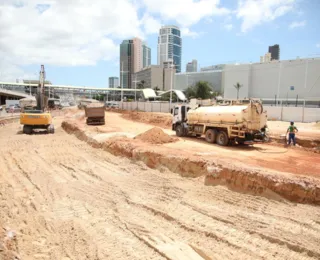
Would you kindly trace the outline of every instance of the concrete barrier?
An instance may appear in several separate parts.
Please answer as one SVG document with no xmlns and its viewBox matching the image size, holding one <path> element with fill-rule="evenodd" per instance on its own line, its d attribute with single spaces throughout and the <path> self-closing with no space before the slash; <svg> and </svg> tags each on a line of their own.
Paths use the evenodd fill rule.
<svg viewBox="0 0 320 260">
<path fill-rule="evenodd" d="M 264 109 L 267 110 L 268 118 L 272 120 L 286 121 L 303 122 L 315 122 L 320 121 L 320 108 L 295 107 L 284 107 L 268 106 L 264 106 Z"/>
</svg>

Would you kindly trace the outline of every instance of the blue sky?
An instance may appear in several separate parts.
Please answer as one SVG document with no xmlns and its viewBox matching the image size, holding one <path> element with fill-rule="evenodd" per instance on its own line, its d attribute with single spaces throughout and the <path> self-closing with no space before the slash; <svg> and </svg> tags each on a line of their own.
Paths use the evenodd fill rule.
<svg viewBox="0 0 320 260">
<path fill-rule="evenodd" d="M 266 54 L 269 45 L 279 44 L 281 49 L 281 59 L 294 59 L 298 56 L 303 57 L 320 57 L 320 1 L 316 0 L 200 0 L 196 1 L 192 0 L 96 0 L 89 6 L 78 0 L 69 1 L 57 0 L 30 0 L 26 1 L 0 0 L 0 7 L 0 51 L 0 80 L 10 80 L 26 78 L 37 78 L 40 64 L 45 64 L 47 78 L 56 84 L 107 87 L 109 76 L 119 76 L 119 45 L 122 40 L 137 36 L 145 39 L 152 50 L 152 64 L 157 64 L 157 34 L 161 25 L 172 24 L 178 25 L 182 30 L 183 39 L 182 66 L 183 72 L 187 62 L 197 58 L 199 66 L 206 66 L 223 63 L 248 62 L 258 62 L 260 56 Z M 24 16 L 29 13 L 28 19 Z"/>
</svg>

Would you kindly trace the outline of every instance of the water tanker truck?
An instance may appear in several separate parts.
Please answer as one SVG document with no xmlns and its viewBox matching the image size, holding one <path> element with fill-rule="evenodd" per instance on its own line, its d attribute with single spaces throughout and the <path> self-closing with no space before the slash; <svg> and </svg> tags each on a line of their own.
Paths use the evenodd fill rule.
<svg viewBox="0 0 320 260">
<path fill-rule="evenodd" d="M 263 140 L 266 138 L 267 120 L 267 114 L 264 110 L 260 100 L 248 99 L 250 100 L 225 100 L 220 104 L 209 106 L 199 106 L 195 108 L 192 108 L 188 105 L 177 105 L 172 110 L 173 121 L 172 124 L 172 130 L 176 130 L 176 135 L 180 137 L 187 136 L 193 136 L 198 137 L 205 135 L 206 142 L 213 143 L 217 143 L 218 145 L 225 146 L 232 143 L 245 144 L 253 144 L 254 141 L 258 139 Z"/>
</svg>

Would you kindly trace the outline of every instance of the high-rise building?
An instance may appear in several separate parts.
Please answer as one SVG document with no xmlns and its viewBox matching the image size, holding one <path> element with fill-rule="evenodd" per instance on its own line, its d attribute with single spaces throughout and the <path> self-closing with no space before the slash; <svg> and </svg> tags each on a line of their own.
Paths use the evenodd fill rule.
<svg viewBox="0 0 320 260">
<path fill-rule="evenodd" d="M 151 49 L 147 47 L 146 43 L 144 43 L 138 38 L 134 38 L 130 40 L 124 40 L 120 45 L 120 86 L 123 86 L 123 88 L 132 88 L 132 79 L 133 81 L 132 74 L 142 70 L 143 67 L 150 65 L 151 61 Z"/>
<path fill-rule="evenodd" d="M 192 62 L 188 62 L 186 66 L 186 72 L 197 72 L 197 69 L 198 65 L 197 60 L 193 59 L 195 60 L 192 60 Z"/>
<path fill-rule="evenodd" d="M 260 56 L 260 63 L 266 63 L 271 61 L 271 53 L 267 52 L 269 53 L 267 53 L 263 56 Z"/>
<path fill-rule="evenodd" d="M 133 60 L 134 58 L 133 72 L 135 73 L 139 71 L 143 68 L 143 52 L 142 43 L 141 39 L 135 37 L 134 39 L 133 37 Z"/>
<path fill-rule="evenodd" d="M 109 88 L 118 88 L 119 86 L 119 78 L 117 77 L 109 77 Z"/>
<path fill-rule="evenodd" d="M 272 46 L 269 46 L 268 52 L 271 53 L 271 60 L 280 60 L 280 46 L 277 44 L 276 44 Z"/>
<path fill-rule="evenodd" d="M 131 88 L 132 76 L 134 64 L 134 59 L 133 54 L 134 50 L 133 45 L 133 40 L 123 40 L 123 41 L 120 45 L 120 86 L 124 88 Z"/>
<path fill-rule="evenodd" d="M 151 48 L 148 47 L 144 41 L 142 45 L 143 53 L 143 58 L 142 56 L 143 62 L 142 62 L 143 64 L 143 68 L 147 67 L 151 65 Z"/>
<path fill-rule="evenodd" d="M 182 45 L 182 41 L 180 29 L 176 26 L 162 26 L 159 32 L 158 43 L 158 65 L 164 66 L 164 63 L 169 60 L 172 60 L 176 68 L 176 72 L 181 72 L 181 65 Z"/>
</svg>

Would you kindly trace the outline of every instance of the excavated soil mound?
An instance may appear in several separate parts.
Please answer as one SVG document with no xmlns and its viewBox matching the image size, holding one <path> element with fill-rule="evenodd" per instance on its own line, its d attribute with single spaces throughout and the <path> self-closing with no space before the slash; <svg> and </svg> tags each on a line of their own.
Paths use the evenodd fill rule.
<svg viewBox="0 0 320 260">
<path fill-rule="evenodd" d="M 170 128 L 172 123 L 172 119 L 170 114 L 159 113 L 139 112 L 135 112 L 128 111 L 124 112 L 120 112 L 122 113 L 122 117 L 128 120 L 130 120 L 138 122 L 150 124 L 166 128 Z"/>
<path fill-rule="evenodd" d="M 163 130 L 157 127 L 155 127 L 139 135 L 134 138 L 135 139 L 141 140 L 141 141 L 150 143 L 155 144 L 161 144 L 175 142 L 179 139 L 178 138 L 170 136 L 167 134 L 163 132 Z"/>
</svg>

